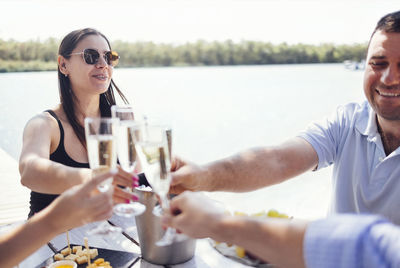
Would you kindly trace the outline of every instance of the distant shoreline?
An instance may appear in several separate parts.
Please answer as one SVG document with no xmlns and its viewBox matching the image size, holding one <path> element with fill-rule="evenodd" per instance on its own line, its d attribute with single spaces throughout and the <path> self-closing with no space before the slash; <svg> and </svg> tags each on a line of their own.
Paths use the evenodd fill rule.
<svg viewBox="0 0 400 268">
<path fill-rule="evenodd" d="M 243 66 L 265 66 L 288 65 L 299 65 L 322 64 L 342 64 L 337 62 L 325 62 L 321 63 L 288 63 L 254 64 L 246 64 L 224 65 L 187 65 L 181 64 L 165 66 L 156 65 L 152 66 L 120 66 L 114 68 L 118 69 L 141 68 L 166 68 L 171 67 L 175 68 L 180 67 L 184 68 L 185 67 L 233 67 L 238 66 L 236 67 Z M 24 65 L 15 64 L 11 70 L 2 69 L 0 65 L 0 74 L 5 73 L 15 73 L 34 72 L 38 72 L 57 71 L 57 64 L 58 63 L 54 62 L 54 67 L 49 68 L 47 67 L 41 69 L 40 66 L 30 69 L 25 66 L 33 65 L 28 62 Z"/>
<path fill-rule="evenodd" d="M 112 49 L 118 52 L 121 57 L 119 61 L 118 67 L 153 67 L 186 66 L 219 66 L 289 64 L 324 63 L 341 63 L 346 60 L 359 61 L 365 58 L 367 44 L 339 45 L 326 43 L 318 45 L 298 44 L 290 45 L 286 43 L 274 44 L 268 42 L 248 41 L 234 42 L 230 40 L 222 42 L 209 42 L 200 40 L 196 42 L 178 45 L 168 44 L 158 44 L 151 42 L 137 42 L 133 43 L 118 41 L 112 42 Z M 10 40 L 4 41 L 0 39 L 0 72 L 16 72 L 56 70 L 59 40 L 51 39 L 42 42 L 38 41 L 20 42 Z"/>
</svg>

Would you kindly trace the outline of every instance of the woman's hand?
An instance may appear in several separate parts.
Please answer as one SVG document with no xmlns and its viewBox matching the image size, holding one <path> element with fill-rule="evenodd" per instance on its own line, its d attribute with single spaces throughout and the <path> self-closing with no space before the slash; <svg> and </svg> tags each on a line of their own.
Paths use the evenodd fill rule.
<svg viewBox="0 0 400 268">
<path fill-rule="evenodd" d="M 114 201 L 114 203 L 130 203 L 130 201 L 137 201 L 138 197 L 124 189 L 126 187 L 134 188 L 138 186 L 139 186 L 139 179 L 136 174 L 127 172 L 123 170 L 119 165 L 118 168 L 118 172 L 113 177 L 114 193 L 113 197 Z"/>
</svg>

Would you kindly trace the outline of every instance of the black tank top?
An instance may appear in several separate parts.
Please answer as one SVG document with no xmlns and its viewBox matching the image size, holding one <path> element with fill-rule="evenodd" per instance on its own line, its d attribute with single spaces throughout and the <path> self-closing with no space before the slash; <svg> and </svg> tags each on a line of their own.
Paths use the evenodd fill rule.
<svg viewBox="0 0 400 268">
<path fill-rule="evenodd" d="M 64 130 L 62 125 L 56 114 L 51 110 L 44 111 L 47 112 L 57 120 L 60 131 L 60 139 L 59 144 L 56 150 L 51 154 L 49 159 L 56 162 L 63 164 L 67 166 L 81 168 L 89 168 L 89 163 L 81 163 L 74 160 L 69 156 L 65 150 L 64 143 Z M 40 211 L 49 205 L 55 198 L 59 196 L 59 195 L 39 193 L 31 190 L 30 201 L 30 212 L 28 216 L 29 217 L 33 216 L 36 213 Z"/>
<path fill-rule="evenodd" d="M 49 159 L 55 162 L 63 164 L 67 166 L 81 168 L 90 168 L 88 163 L 84 163 L 78 162 L 74 160 L 69 156 L 65 150 L 64 143 L 64 130 L 61 122 L 58 118 L 56 114 L 51 110 L 44 111 L 47 112 L 51 115 L 57 120 L 60 131 L 60 141 L 58 146 L 56 150 L 50 155 Z M 39 193 L 31 190 L 30 199 L 30 212 L 27 218 L 29 218 L 49 205 L 53 200 L 59 196 L 59 195 Z M 138 174 L 139 180 L 139 185 L 150 186 L 144 174 Z"/>
</svg>

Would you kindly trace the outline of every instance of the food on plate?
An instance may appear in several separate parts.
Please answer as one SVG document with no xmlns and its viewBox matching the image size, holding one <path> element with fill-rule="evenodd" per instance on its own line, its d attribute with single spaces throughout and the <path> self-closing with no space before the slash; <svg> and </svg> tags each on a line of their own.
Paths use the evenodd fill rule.
<svg viewBox="0 0 400 268">
<path fill-rule="evenodd" d="M 106 261 L 102 258 L 98 258 L 98 259 L 94 261 L 94 264 L 98 265 L 99 264 L 104 262 Z"/>
<path fill-rule="evenodd" d="M 66 260 L 70 260 L 80 265 L 89 262 L 88 258 L 93 259 L 94 261 L 93 263 L 88 265 L 89 268 L 95 267 L 112 268 L 109 262 L 105 261 L 102 257 L 95 260 L 94 259 L 98 256 L 98 249 L 94 248 L 90 249 L 88 245 L 88 241 L 86 237 L 84 243 L 85 241 L 86 248 L 80 245 L 76 246 L 73 246 L 71 250 L 68 238 L 68 247 L 62 250 L 53 257 L 55 261 Z"/>
<path fill-rule="evenodd" d="M 71 253 L 71 249 L 67 247 L 68 248 L 66 248 L 62 250 L 61 251 L 60 253 L 64 256 L 69 255 Z"/>
<path fill-rule="evenodd" d="M 213 246 L 223 255 L 241 259 L 243 262 L 251 264 L 253 262 L 262 263 L 257 258 L 243 248 L 238 246 L 220 242 L 216 241 L 213 241 Z M 269 211 L 261 211 L 253 214 L 249 214 L 240 211 L 236 211 L 232 214 L 235 216 L 252 217 L 260 219 L 272 217 L 273 218 L 291 218 L 287 214 L 281 213 L 274 209 L 270 209 Z"/>
<path fill-rule="evenodd" d="M 89 249 L 89 254 L 91 259 L 94 259 L 97 255 L 98 257 L 98 250 L 96 249 Z M 87 256 L 88 254 L 88 250 L 86 249 L 79 249 L 76 253 L 76 255 L 81 256 Z"/>
<path fill-rule="evenodd" d="M 54 260 L 59 261 L 59 260 L 63 260 L 64 259 L 64 255 L 60 253 L 54 255 Z"/>
<path fill-rule="evenodd" d="M 89 249 L 89 251 L 86 250 L 88 249 L 82 249 L 82 246 L 74 246 L 72 251 L 76 250 L 75 254 L 73 253 L 66 256 L 60 253 L 55 254 L 53 258 L 54 258 L 55 261 L 64 260 L 70 260 L 74 261 L 79 264 L 87 263 L 88 261 L 87 255 L 88 256 L 89 255 L 91 259 L 95 259 L 98 255 L 98 249 Z M 64 250 L 60 251 L 65 253 L 69 252 Z"/>
<path fill-rule="evenodd" d="M 270 209 L 268 212 L 264 211 L 263 211 L 249 215 L 250 217 L 261 218 L 273 217 L 274 218 L 289 218 L 289 216 L 287 214 L 281 213 L 274 209 Z M 238 246 L 235 246 L 235 250 L 237 257 L 242 258 L 244 258 L 246 256 L 250 258 L 250 259 L 254 259 L 255 257 L 250 253 L 243 248 Z M 235 215 L 245 216 L 249 216 L 245 213 L 241 212 L 235 212 Z"/>
<path fill-rule="evenodd" d="M 268 211 L 267 216 L 270 217 L 286 218 L 289 218 L 289 216 L 283 213 L 280 213 L 276 210 L 272 209 Z"/>
<path fill-rule="evenodd" d="M 78 250 L 82 250 L 82 246 L 73 246 L 72 251 L 75 255 L 76 254 Z"/>
<path fill-rule="evenodd" d="M 283 218 L 289 218 L 289 216 L 287 214 L 281 213 L 274 209 L 270 209 L 268 212 L 264 211 L 260 211 L 260 212 L 249 215 L 252 217 L 262 217 L 266 218 L 266 217 Z"/>
<path fill-rule="evenodd" d="M 77 263 L 80 264 L 87 263 L 88 261 L 87 256 L 79 256 L 76 260 Z"/>
<path fill-rule="evenodd" d="M 66 255 L 65 260 L 69 260 L 76 261 L 76 259 L 80 256 L 73 254 L 71 254 L 67 256 Z"/>
<path fill-rule="evenodd" d="M 106 261 L 102 258 L 100 258 L 96 260 L 91 264 L 86 267 L 87 268 L 94 268 L 99 267 L 108 268 L 112 268 L 112 267 L 109 262 Z"/>
<path fill-rule="evenodd" d="M 90 258 L 93 259 L 98 256 L 98 250 L 96 249 L 91 249 L 89 250 Z"/>
<path fill-rule="evenodd" d="M 241 247 L 237 246 L 235 246 L 235 250 L 236 254 L 239 258 L 241 258 L 245 257 L 246 253 L 245 249 Z"/>
</svg>

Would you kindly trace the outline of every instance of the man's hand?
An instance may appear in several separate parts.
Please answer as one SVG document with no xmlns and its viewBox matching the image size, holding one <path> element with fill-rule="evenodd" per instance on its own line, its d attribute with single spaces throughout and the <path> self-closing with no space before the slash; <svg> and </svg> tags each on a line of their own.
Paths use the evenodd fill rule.
<svg viewBox="0 0 400 268">
<path fill-rule="evenodd" d="M 192 191 L 196 191 L 207 190 L 206 187 L 204 177 L 203 177 L 206 173 L 204 169 L 200 166 L 183 160 L 178 157 L 175 157 L 172 159 L 171 170 L 172 179 L 170 187 L 170 193 L 175 194 L 179 194 L 187 190 Z"/>
<path fill-rule="evenodd" d="M 162 221 L 164 226 L 170 226 L 189 236 L 196 238 L 212 237 L 218 227 L 218 223 L 222 220 L 225 215 L 223 209 L 210 199 L 205 196 L 201 193 L 185 192 L 171 200 L 170 207 L 170 214 L 164 215 Z"/>
<path fill-rule="evenodd" d="M 96 187 L 103 181 L 115 175 L 117 171 L 112 171 L 98 176 L 83 184 L 74 186 L 63 193 L 47 208 L 49 215 L 49 224 L 61 232 L 90 222 L 103 220 L 111 217 L 113 209 L 113 198 L 112 200 L 113 190 L 112 186 L 107 192 L 99 192 Z"/>
</svg>

